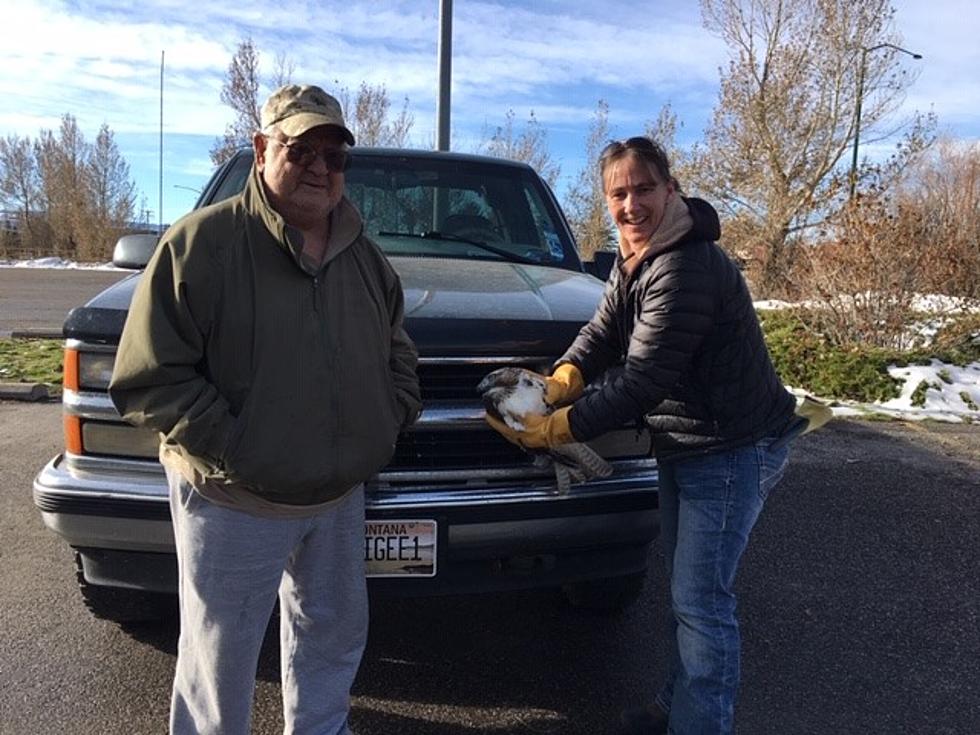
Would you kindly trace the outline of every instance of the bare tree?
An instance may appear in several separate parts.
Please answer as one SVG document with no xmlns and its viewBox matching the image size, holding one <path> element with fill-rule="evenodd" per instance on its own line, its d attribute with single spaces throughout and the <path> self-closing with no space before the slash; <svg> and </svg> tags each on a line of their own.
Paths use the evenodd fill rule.
<svg viewBox="0 0 980 735">
<path fill-rule="evenodd" d="M 292 76 L 295 71 L 295 62 L 284 54 L 280 52 L 276 54 L 272 79 L 272 85 L 273 89 L 277 89 L 282 86 L 290 84 L 292 80 Z"/>
<path fill-rule="evenodd" d="M 492 135 L 478 149 L 487 155 L 525 162 L 534 168 L 548 183 L 551 187 L 555 187 L 560 174 L 560 166 L 554 159 L 548 149 L 547 140 L 547 132 L 541 127 L 532 110 L 522 132 L 516 132 L 514 124 L 515 114 L 512 109 L 506 113 L 504 125 L 497 127 Z"/>
<path fill-rule="evenodd" d="M 6 138 L 0 140 L 0 200 L 5 208 L 16 213 L 13 219 L 17 233 L 16 244 L 20 250 L 31 253 L 38 245 L 35 234 L 38 226 L 37 220 L 38 192 L 39 184 L 36 164 L 30 139 L 8 134 Z"/>
<path fill-rule="evenodd" d="M 129 166 L 120 154 L 112 132 L 107 125 L 103 124 L 99 131 L 88 164 L 88 178 L 91 201 L 96 213 L 99 217 L 115 224 L 124 223 L 133 217 L 135 205 L 135 186 L 131 179 Z"/>
<path fill-rule="evenodd" d="M 919 224 L 916 241 L 902 244 L 924 252 L 928 263 L 924 287 L 928 292 L 971 298 L 980 298 L 980 147 L 944 139 L 910 171 L 896 194 L 897 208 L 905 218 L 914 217 Z"/>
<path fill-rule="evenodd" d="M 231 107 L 235 114 L 234 121 L 227 126 L 223 137 L 217 139 L 210 153 L 213 163 L 219 164 L 227 160 L 240 148 L 250 144 L 253 132 L 260 128 L 261 122 L 259 96 L 260 86 L 260 52 L 249 37 L 240 42 L 232 59 L 221 93 L 221 101 Z M 359 145 L 372 146 L 387 145 L 401 147 L 406 145 L 409 133 L 415 120 L 409 111 L 407 97 L 398 116 L 391 117 L 391 101 L 384 85 L 371 86 L 362 82 L 355 97 L 346 87 L 338 95 L 347 122 Z M 295 70 L 295 63 L 281 54 L 276 56 L 271 82 L 274 89 L 289 83 Z"/>
<path fill-rule="evenodd" d="M 362 82 L 354 98 L 348 88 L 342 88 L 338 96 L 342 106 L 345 120 L 353 133 L 358 145 L 369 147 L 384 146 L 403 147 L 407 145 L 408 135 L 414 123 L 414 118 L 408 110 L 408 98 L 404 99 L 402 109 L 396 118 L 390 118 L 391 103 L 386 87 L 382 84 L 374 87 Z"/>
<path fill-rule="evenodd" d="M 107 125 L 103 124 L 92 147 L 84 173 L 85 198 L 77 218 L 76 230 L 78 242 L 78 257 L 83 260 L 99 260 L 108 257 L 115 241 L 126 229 L 134 216 L 135 206 L 135 185 L 130 178 L 129 167 L 118 151 L 113 134 Z"/>
<path fill-rule="evenodd" d="M 896 187 L 892 167 L 886 165 L 872 171 L 863 192 L 845 205 L 822 240 L 800 248 L 792 272 L 800 300 L 815 306 L 800 313 L 807 326 L 840 345 L 858 344 L 907 349 L 929 343 L 920 325 L 927 320 L 939 325 L 980 296 L 980 148 L 943 140 L 913 167 L 905 170 L 901 183 Z M 922 295 L 940 294 L 963 298 L 923 300 Z"/>
<path fill-rule="evenodd" d="M 41 204 L 47 218 L 54 254 L 66 258 L 76 258 L 78 249 L 77 228 L 84 211 L 85 183 L 85 172 L 91 152 L 74 117 L 66 113 L 62 118 L 58 136 L 48 130 L 43 130 L 35 144 L 35 153 L 40 179 Z"/>
<path fill-rule="evenodd" d="M 581 257 L 585 260 L 590 260 L 595 251 L 612 247 L 615 243 L 604 197 L 603 186 L 598 170 L 598 160 L 602 149 L 608 141 L 610 135 L 608 102 L 600 99 L 589 127 L 586 143 L 586 162 L 566 196 L 564 207 L 577 242 Z"/>
<path fill-rule="evenodd" d="M 261 127 L 260 119 L 259 92 L 259 63 L 260 55 L 250 37 L 240 42 L 229 66 L 227 75 L 220 94 L 221 101 L 233 109 L 235 116 L 232 122 L 226 126 L 224 135 L 216 140 L 210 152 L 212 162 L 217 165 L 229 159 L 238 149 L 251 143 L 253 133 Z M 291 68 L 286 60 L 277 61 L 277 77 L 283 78 Z"/>
<path fill-rule="evenodd" d="M 910 329 L 916 297 L 923 292 L 931 265 L 928 250 L 914 245 L 922 236 L 922 224 L 916 213 L 896 206 L 889 195 L 879 190 L 872 190 L 867 195 L 848 203 L 841 212 L 831 238 L 802 247 L 793 270 L 804 276 L 796 281 L 805 285 L 798 295 L 807 306 L 800 310 L 801 319 L 810 329 L 824 336 L 833 344 L 842 346 L 859 344 L 903 350 L 916 346 L 922 331 Z"/>
<path fill-rule="evenodd" d="M 678 145 L 676 140 L 678 129 L 683 126 L 669 103 L 662 106 L 656 118 L 647 123 L 645 127 L 645 135 L 660 144 L 667 154 L 673 176 L 682 186 L 686 186 L 689 163 L 689 157 Z"/>
<path fill-rule="evenodd" d="M 101 127 L 94 145 L 87 143 L 73 115 L 64 114 L 58 133 L 43 129 L 33 145 L 29 140 L 12 137 L 0 141 L 0 194 L 5 204 L 17 206 L 18 245 L 26 252 L 85 260 L 100 260 L 108 257 L 115 240 L 126 231 L 133 217 L 135 197 L 135 185 L 130 178 L 128 166 L 118 151 L 110 128 L 105 124 Z"/>
<path fill-rule="evenodd" d="M 741 241 L 736 245 L 757 258 L 758 272 L 754 285 L 764 294 L 776 293 L 783 285 L 793 241 L 840 207 L 846 186 L 839 168 L 855 137 L 856 107 L 862 60 L 864 64 L 861 127 L 861 139 L 870 142 L 874 132 L 894 111 L 911 79 L 901 69 L 894 49 L 884 45 L 900 41 L 891 29 L 894 12 L 887 0 L 865 0 L 849 3 L 832 0 L 701 0 L 704 25 L 723 39 L 730 50 L 729 64 L 722 70 L 719 100 L 703 144 L 694 147 L 692 163 L 697 186 L 722 208 L 722 213 L 735 220 Z M 908 160 L 922 151 L 911 146 L 903 151 Z M 927 142 L 929 136 L 921 134 L 910 139 Z M 875 53 L 864 53 L 862 49 L 877 47 Z"/>
</svg>

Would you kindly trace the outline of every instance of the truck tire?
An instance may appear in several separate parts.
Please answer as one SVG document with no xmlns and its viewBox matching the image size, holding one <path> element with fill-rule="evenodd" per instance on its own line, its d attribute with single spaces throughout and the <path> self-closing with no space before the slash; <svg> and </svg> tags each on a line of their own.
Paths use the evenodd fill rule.
<svg viewBox="0 0 980 735">
<path fill-rule="evenodd" d="M 85 607 L 97 618 L 118 623 L 157 622 L 172 619 L 176 612 L 175 597 L 163 593 L 91 584 L 85 578 L 80 555 L 75 552 L 76 578 Z"/>
<path fill-rule="evenodd" d="M 563 585 L 562 591 L 568 604 L 574 608 L 593 612 L 611 614 L 622 612 L 638 600 L 642 593 L 646 576 L 646 571 L 622 576 L 583 581 Z"/>
</svg>

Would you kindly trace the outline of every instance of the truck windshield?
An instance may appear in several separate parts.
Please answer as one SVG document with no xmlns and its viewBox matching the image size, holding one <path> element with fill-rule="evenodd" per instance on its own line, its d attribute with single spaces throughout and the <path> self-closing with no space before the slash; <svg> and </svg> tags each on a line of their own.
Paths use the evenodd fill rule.
<svg viewBox="0 0 980 735">
<path fill-rule="evenodd" d="M 538 178 L 525 168 L 468 162 L 429 160 L 421 158 L 356 157 L 347 175 L 347 195 L 363 215 L 367 231 L 389 255 L 413 255 L 481 259 L 505 259 L 520 262 L 561 263 L 565 258 L 567 243 L 562 243 L 563 228 L 556 225 L 554 209 L 546 203 L 547 194 Z"/>
<path fill-rule="evenodd" d="M 523 166 L 469 159 L 443 159 L 418 156 L 360 154 L 355 149 L 351 166 L 346 175 L 346 194 L 364 216 L 366 232 L 390 255 L 503 260 L 525 263 L 565 264 L 574 250 L 550 194 L 538 176 Z M 242 191 L 252 164 L 251 151 L 242 151 L 222 169 L 202 195 L 198 206 L 216 202 Z"/>
</svg>

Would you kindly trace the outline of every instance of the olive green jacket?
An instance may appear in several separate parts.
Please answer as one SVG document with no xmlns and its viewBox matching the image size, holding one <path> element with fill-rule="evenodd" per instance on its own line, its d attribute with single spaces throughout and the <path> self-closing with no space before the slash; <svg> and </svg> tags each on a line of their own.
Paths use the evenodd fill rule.
<svg viewBox="0 0 980 735">
<path fill-rule="evenodd" d="M 121 339 L 109 393 L 125 420 L 160 432 L 168 450 L 179 452 L 204 479 L 251 491 L 272 502 L 305 505 L 330 501 L 378 472 L 391 458 L 398 432 L 416 420 L 420 407 L 416 349 L 403 328 L 403 294 L 398 276 L 376 244 L 363 234 L 360 214 L 345 197 L 331 214 L 331 234 L 325 261 L 315 275 L 300 266 L 301 236 L 271 208 L 255 167 L 242 194 L 189 214 L 166 231 L 136 289 Z"/>
</svg>

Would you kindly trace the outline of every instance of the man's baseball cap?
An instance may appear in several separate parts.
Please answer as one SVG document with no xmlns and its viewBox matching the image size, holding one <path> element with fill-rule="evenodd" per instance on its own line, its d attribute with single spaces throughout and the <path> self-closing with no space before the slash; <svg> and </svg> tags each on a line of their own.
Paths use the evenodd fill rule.
<svg viewBox="0 0 980 735">
<path fill-rule="evenodd" d="M 263 106 L 261 112 L 261 123 L 263 130 L 275 124 L 285 135 L 296 138 L 314 127 L 329 126 L 338 129 L 343 135 L 347 143 L 352 146 L 356 143 L 354 137 L 345 124 L 341 107 L 337 100 L 317 86 L 309 85 L 286 85 L 273 92 Z"/>
</svg>

